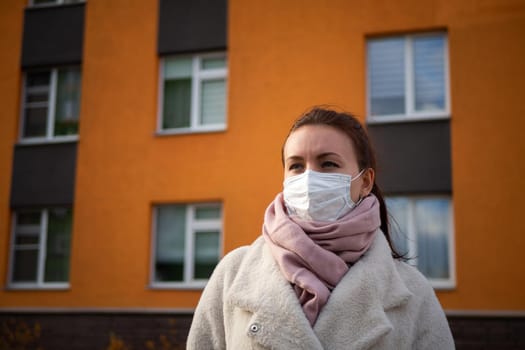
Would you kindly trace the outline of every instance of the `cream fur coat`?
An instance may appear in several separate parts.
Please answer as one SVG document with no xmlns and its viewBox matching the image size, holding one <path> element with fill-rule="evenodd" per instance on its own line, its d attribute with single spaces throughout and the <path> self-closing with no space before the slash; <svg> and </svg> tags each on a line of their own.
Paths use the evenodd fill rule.
<svg viewBox="0 0 525 350">
<path fill-rule="evenodd" d="M 227 255 L 218 265 L 204 291 L 195 313 L 188 338 L 187 349 L 205 350 L 210 349 L 281 349 L 285 350 L 302 349 L 434 349 L 445 350 L 454 348 L 454 344 L 446 318 L 432 288 L 424 277 L 414 268 L 405 263 L 392 259 L 390 249 L 382 232 L 378 231 L 370 249 L 358 262 L 354 264 L 336 287 L 312 328 L 305 316 L 290 284 L 282 275 L 263 239 L 259 238 L 251 246 L 238 248 Z"/>
</svg>

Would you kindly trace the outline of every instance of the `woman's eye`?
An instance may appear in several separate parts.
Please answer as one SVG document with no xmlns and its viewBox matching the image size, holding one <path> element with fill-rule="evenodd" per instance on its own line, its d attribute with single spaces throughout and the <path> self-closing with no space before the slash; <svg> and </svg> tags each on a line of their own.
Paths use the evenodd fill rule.
<svg viewBox="0 0 525 350">
<path fill-rule="evenodd" d="M 326 161 L 322 163 L 322 167 L 325 168 L 331 168 L 333 167 L 338 168 L 339 166 L 338 164 L 331 161 Z"/>
<path fill-rule="evenodd" d="M 298 170 L 302 168 L 302 165 L 299 163 L 294 163 L 289 166 L 288 170 L 292 171 L 293 170 Z"/>
</svg>

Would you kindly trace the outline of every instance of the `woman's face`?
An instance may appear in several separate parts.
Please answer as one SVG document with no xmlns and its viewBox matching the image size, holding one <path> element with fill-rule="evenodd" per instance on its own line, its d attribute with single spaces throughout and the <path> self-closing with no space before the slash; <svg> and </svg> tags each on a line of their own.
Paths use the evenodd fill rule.
<svg viewBox="0 0 525 350">
<path fill-rule="evenodd" d="M 353 142 L 345 133 L 333 127 L 325 125 L 305 125 L 291 133 L 285 144 L 283 153 L 284 157 L 284 178 L 300 174 L 307 170 L 311 170 L 326 173 L 340 173 L 350 175 L 354 178 L 358 175 L 360 171 Z M 368 169 L 358 178 L 352 182 L 351 189 L 351 197 L 354 202 L 367 195 L 371 190 L 373 184 L 374 174 L 373 169 Z"/>
</svg>

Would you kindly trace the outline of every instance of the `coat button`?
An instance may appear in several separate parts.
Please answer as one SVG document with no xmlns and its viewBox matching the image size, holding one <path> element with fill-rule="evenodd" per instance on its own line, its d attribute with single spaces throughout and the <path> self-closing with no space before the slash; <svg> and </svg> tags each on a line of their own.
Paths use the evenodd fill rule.
<svg viewBox="0 0 525 350">
<path fill-rule="evenodd" d="M 258 323 L 254 323 L 250 325 L 249 330 L 251 334 L 255 334 L 259 332 L 261 328 L 261 327 Z"/>
</svg>

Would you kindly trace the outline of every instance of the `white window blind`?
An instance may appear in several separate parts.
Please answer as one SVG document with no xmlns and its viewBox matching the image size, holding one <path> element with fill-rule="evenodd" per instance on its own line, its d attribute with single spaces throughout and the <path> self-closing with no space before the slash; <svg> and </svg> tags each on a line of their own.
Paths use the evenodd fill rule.
<svg viewBox="0 0 525 350">
<path fill-rule="evenodd" d="M 162 109 L 159 126 L 159 133 L 173 133 L 224 130 L 226 122 L 226 78 L 227 74 L 226 59 L 225 54 L 207 54 L 188 57 L 173 57 L 165 58 L 163 62 Z"/>
<path fill-rule="evenodd" d="M 371 101 L 371 115 L 397 114 L 401 114 L 405 113 L 405 56 L 404 40 L 399 38 L 376 40 L 370 42 L 368 46 L 369 54 L 369 74 Z"/>
<path fill-rule="evenodd" d="M 447 197 L 433 196 L 428 196 L 407 197 L 398 196 L 386 198 L 387 207 L 391 218 L 391 232 L 395 246 L 400 253 L 405 254 L 410 258 L 409 263 L 413 264 L 432 282 L 435 287 L 450 287 L 454 285 L 453 255 L 452 248 L 453 232 L 451 200 Z"/>
<path fill-rule="evenodd" d="M 415 37 L 413 40 L 414 66 L 415 86 L 414 85 L 415 95 L 415 111 L 432 111 L 445 109 L 445 81 L 444 76 L 445 72 L 444 41 L 444 36 L 430 36 L 426 37 Z"/>
<path fill-rule="evenodd" d="M 448 86 L 448 54 L 446 33 L 426 33 L 422 34 L 370 39 L 367 42 L 368 118 L 369 122 L 377 122 L 400 121 L 413 119 L 448 118 L 450 108 Z"/>
<path fill-rule="evenodd" d="M 224 122 L 225 118 L 225 84 L 224 80 L 209 80 L 202 82 L 201 95 L 201 118 L 200 122 L 204 125 L 209 124 L 220 124 Z"/>
<path fill-rule="evenodd" d="M 182 204 L 160 205 L 155 207 L 155 243 L 152 282 L 154 286 L 179 287 L 203 287 L 220 259 L 220 248 L 222 225 L 221 204 L 209 203 L 204 204 Z"/>
</svg>

